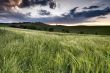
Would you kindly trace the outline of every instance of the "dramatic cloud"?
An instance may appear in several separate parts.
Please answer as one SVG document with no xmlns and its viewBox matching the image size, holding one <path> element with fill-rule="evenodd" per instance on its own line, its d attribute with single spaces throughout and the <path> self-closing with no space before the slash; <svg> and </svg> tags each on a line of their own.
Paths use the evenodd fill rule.
<svg viewBox="0 0 110 73">
<path fill-rule="evenodd" d="M 35 22 L 39 21 L 49 23 L 60 23 L 65 24 L 66 22 L 66 24 L 70 23 L 72 24 L 77 23 L 88 22 L 89 19 L 89 22 L 92 22 L 92 19 L 97 18 L 97 20 L 104 16 L 103 20 L 110 19 L 110 0 L 0 0 L 0 22 L 3 22 L 9 20 L 9 21 L 13 21 L 13 22 L 15 21 L 22 22 L 26 21 L 31 22 Z"/>
<path fill-rule="evenodd" d="M 88 22 L 87 20 L 91 18 L 94 18 L 94 17 L 104 16 L 110 14 L 110 8 L 109 7 L 107 7 L 101 10 L 89 10 L 89 11 L 76 12 L 76 10 L 78 7 L 75 7 L 74 9 L 70 10 L 70 12 L 67 14 L 63 14 L 62 17 L 54 17 L 54 18 L 51 18 L 51 20 L 50 21 L 48 20 L 49 22 L 53 23 L 53 22 L 56 22 L 56 23 L 66 23 L 67 24 L 68 23 L 68 24 L 71 24 L 71 23 L 81 23 L 82 22 L 83 23 L 83 22 Z M 52 20 L 53 19 L 53 20 Z M 90 21 L 89 22 L 90 22 Z"/>
<path fill-rule="evenodd" d="M 8 23 L 19 22 L 23 22 L 28 21 L 29 18 L 24 15 L 24 14 L 13 12 L 6 12 L 4 11 L 0 13 L 0 22 L 4 23 Z"/>
<path fill-rule="evenodd" d="M 36 11 L 34 9 L 34 11 L 30 8 L 33 7 L 37 8 L 38 4 L 39 5 L 43 7 L 44 6 L 48 6 L 52 9 L 53 9 L 57 6 L 56 5 L 55 1 L 51 0 L 0 0 L 0 21 L 3 22 L 3 18 L 5 22 L 5 20 L 9 20 L 9 19 L 13 21 L 13 23 L 16 19 L 18 22 L 21 21 L 19 22 L 23 21 L 27 21 L 31 19 L 31 16 L 30 18 L 27 16 L 35 15 L 33 13 L 37 12 L 36 13 L 36 15 L 39 11 L 39 15 L 43 15 L 41 16 L 46 15 L 50 15 L 50 12 L 45 10 L 40 10 L 40 11 L 36 9 Z M 29 12 L 25 11 L 27 10 L 31 11 Z"/>
<path fill-rule="evenodd" d="M 105 8 L 101 10 L 91 10 L 87 11 L 77 12 L 74 11 L 75 9 L 70 10 L 70 12 L 67 16 L 66 14 L 66 17 L 71 16 L 75 18 L 83 17 L 88 18 L 97 17 L 98 16 L 102 16 L 106 15 L 110 13 L 110 8 L 108 7 Z"/>
<path fill-rule="evenodd" d="M 23 0 L 21 7 L 27 7 L 35 5 L 43 5 L 44 6 L 49 5 L 50 7 L 50 8 L 54 9 L 56 7 L 56 3 L 52 0 Z"/>
<path fill-rule="evenodd" d="M 41 15 L 51 15 L 51 13 L 49 11 L 45 10 L 40 10 L 39 13 Z"/>
<path fill-rule="evenodd" d="M 23 7 L 27 7 L 37 5 L 43 5 L 44 6 L 49 5 L 50 8 L 54 9 L 56 7 L 56 3 L 52 0 L 0 0 L 0 10 L 9 10 L 15 8 Z"/>
<path fill-rule="evenodd" d="M 22 0 L 0 0 L 0 10 L 9 10 L 14 8 L 18 8 L 18 7 L 22 2 Z"/>
<path fill-rule="evenodd" d="M 0 15 L 0 17 L 8 18 L 12 18 L 16 19 L 23 20 L 27 18 L 24 14 L 19 13 L 7 12 L 1 12 Z"/>
<path fill-rule="evenodd" d="M 95 9 L 101 7 L 99 6 L 92 6 L 88 7 L 84 7 L 83 9 Z"/>
</svg>

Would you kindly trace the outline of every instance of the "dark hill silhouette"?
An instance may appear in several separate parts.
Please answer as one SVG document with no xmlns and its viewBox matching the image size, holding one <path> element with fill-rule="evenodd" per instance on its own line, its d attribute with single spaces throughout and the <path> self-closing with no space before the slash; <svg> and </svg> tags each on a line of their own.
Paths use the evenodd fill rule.
<svg viewBox="0 0 110 73">
<path fill-rule="evenodd" d="M 37 22 L 33 23 L 29 22 L 24 22 L 20 23 L 0 23 L 0 26 L 12 27 L 17 28 L 27 29 L 38 30 L 44 31 L 57 32 L 71 33 L 86 34 L 102 35 L 110 35 L 110 26 L 81 26 L 83 25 L 75 26 L 68 26 L 56 25 L 52 26 L 54 25 L 49 25 L 41 22 Z"/>
</svg>

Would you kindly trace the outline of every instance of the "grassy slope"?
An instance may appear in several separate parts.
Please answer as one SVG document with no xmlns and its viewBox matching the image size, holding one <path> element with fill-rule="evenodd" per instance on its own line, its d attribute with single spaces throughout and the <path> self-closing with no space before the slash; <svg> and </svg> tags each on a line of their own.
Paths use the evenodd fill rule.
<svg viewBox="0 0 110 73">
<path fill-rule="evenodd" d="M 0 73 L 110 73 L 110 36 L 98 35 L 81 35 L 75 34 L 57 33 L 44 32 L 39 31 L 25 30 L 10 28 L 5 28 L 4 30 L 3 26 L 1 29 L 0 27 Z"/>
</svg>

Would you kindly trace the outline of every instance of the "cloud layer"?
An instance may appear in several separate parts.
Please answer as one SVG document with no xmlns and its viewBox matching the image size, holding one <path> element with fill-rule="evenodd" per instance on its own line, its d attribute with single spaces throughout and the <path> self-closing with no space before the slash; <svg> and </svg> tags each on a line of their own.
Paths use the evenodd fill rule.
<svg viewBox="0 0 110 73">
<path fill-rule="evenodd" d="M 0 10 L 6 10 L 4 11 L 8 10 L 7 11 L 11 9 L 15 9 L 19 7 L 18 6 L 22 3 L 22 0 L 0 0 Z"/>
<path fill-rule="evenodd" d="M 88 22 L 88 19 L 90 23 L 92 20 L 90 19 L 95 18 L 99 18 L 99 16 L 103 16 L 105 20 L 110 13 L 110 0 L 96 0 L 98 1 L 94 0 L 95 1 L 91 0 L 81 0 L 83 1 L 77 0 L 0 0 L 0 22 L 4 22 L 5 20 L 10 19 L 9 21 L 16 22 L 14 21 L 21 22 L 25 22 L 23 21 L 31 22 L 35 22 L 39 21 L 49 23 L 58 23 L 67 24 L 72 23 L 70 24 L 79 23 Z"/>
<path fill-rule="evenodd" d="M 21 7 L 27 7 L 35 5 L 43 5 L 44 6 L 49 5 L 51 7 L 49 8 L 53 8 L 52 9 L 56 7 L 56 3 L 52 0 L 23 0 L 22 3 Z"/>
</svg>

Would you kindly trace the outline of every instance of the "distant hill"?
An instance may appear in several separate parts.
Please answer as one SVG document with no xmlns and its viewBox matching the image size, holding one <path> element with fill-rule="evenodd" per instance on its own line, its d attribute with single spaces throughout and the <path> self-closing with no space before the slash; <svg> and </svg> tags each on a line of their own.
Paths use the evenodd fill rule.
<svg viewBox="0 0 110 73">
<path fill-rule="evenodd" d="M 33 23 L 29 22 L 24 22 L 22 23 L 1 23 L 0 26 L 12 27 L 17 28 L 27 29 L 38 30 L 44 31 L 57 32 L 72 33 L 84 34 L 88 34 L 103 35 L 110 35 L 110 26 L 69 26 L 55 25 L 50 25 L 40 22 Z"/>
</svg>

